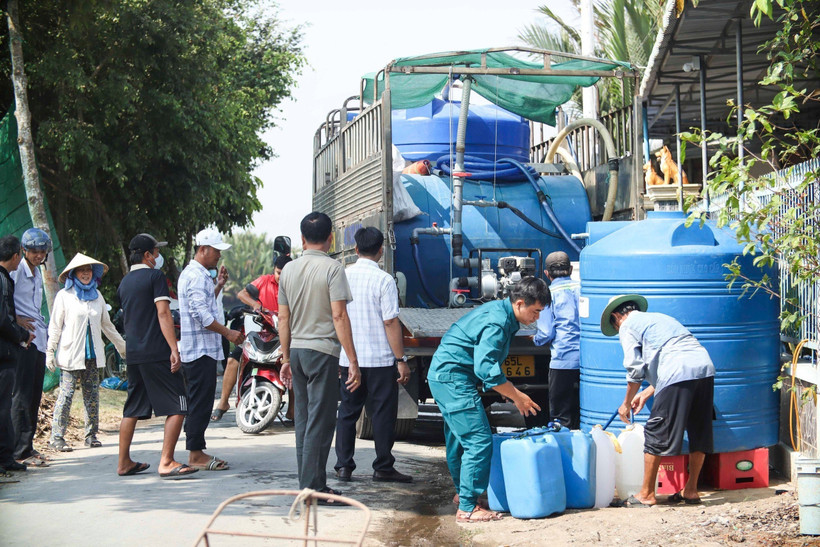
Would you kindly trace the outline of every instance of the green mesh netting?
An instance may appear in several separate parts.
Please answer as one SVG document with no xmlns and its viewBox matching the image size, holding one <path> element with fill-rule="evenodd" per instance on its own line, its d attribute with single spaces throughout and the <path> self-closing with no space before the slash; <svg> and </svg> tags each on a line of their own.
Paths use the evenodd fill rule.
<svg viewBox="0 0 820 547">
<path fill-rule="evenodd" d="M 555 125 L 555 111 L 557 107 L 567 102 L 578 87 L 589 87 L 600 79 L 593 76 L 477 75 L 473 75 L 472 90 L 496 105 L 530 120 Z M 404 109 L 420 107 L 431 102 L 447 83 L 449 76 L 445 74 L 390 73 L 391 109 Z M 458 67 L 481 66 L 481 56 L 487 50 L 475 50 L 455 55 L 430 55 L 398 59 L 393 66 L 439 66 L 452 67 L 454 75 L 458 75 Z M 621 68 L 631 71 L 631 66 L 623 61 L 600 62 L 581 60 L 571 60 L 551 65 L 554 70 L 600 71 Z M 543 68 L 543 64 L 524 61 L 504 52 L 487 52 L 486 65 L 491 68 L 515 68 L 538 69 Z M 369 104 L 373 99 L 373 89 L 376 73 L 365 74 L 364 101 Z M 378 96 L 384 91 L 384 75 L 382 71 L 378 79 Z"/>
<path fill-rule="evenodd" d="M 17 131 L 16 118 L 10 110 L 0 121 L 0 235 L 14 234 L 21 238 L 24 231 L 33 226 L 29 211 L 24 183 L 17 139 Z M 49 221 L 50 230 L 53 241 L 53 253 L 57 271 L 61 271 L 66 265 L 64 255 L 46 202 L 46 211 Z M 44 391 L 49 391 L 59 384 L 59 371 L 52 372 L 46 371 L 43 387 Z M 47 322 L 49 317 L 48 309 L 44 299 L 42 310 Z"/>
</svg>

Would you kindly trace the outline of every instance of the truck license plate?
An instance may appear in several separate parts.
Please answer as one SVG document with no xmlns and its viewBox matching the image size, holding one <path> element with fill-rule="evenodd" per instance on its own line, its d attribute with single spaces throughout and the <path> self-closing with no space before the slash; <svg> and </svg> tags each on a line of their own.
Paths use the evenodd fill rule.
<svg viewBox="0 0 820 547">
<path fill-rule="evenodd" d="M 510 356 L 506 358 L 502 365 L 502 369 L 507 378 L 530 377 L 535 376 L 534 356 L 530 355 L 520 355 L 518 356 Z"/>
</svg>

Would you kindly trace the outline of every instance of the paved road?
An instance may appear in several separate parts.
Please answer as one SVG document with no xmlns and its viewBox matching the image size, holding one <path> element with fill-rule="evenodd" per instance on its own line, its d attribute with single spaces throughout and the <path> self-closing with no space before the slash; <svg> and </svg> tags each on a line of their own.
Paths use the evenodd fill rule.
<svg viewBox="0 0 820 547">
<path fill-rule="evenodd" d="M 208 452 L 231 462 L 231 469 L 219 472 L 200 472 L 190 479 L 175 481 L 161 480 L 156 472 L 162 436 L 162 422 L 156 419 L 140 424 L 135 437 L 132 458 L 152 464 L 148 472 L 130 477 L 116 476 L 117 440 L 115 432 L 100 435 L 104 447 L 95 449 L 80 448 L 71 453 L 57 455 L 51 467 L 14 474 L 18 482 L 0 483 L 0 543 L 7 546 L 60 545 L 192 545 L 218 504 L 232 495 L 256 490 L 297 489 L 293 428 L 278 424 L 260 436 L 245 435 L 236 428 L 232 410 L 219 423 L 212 424 L 207 433 Z M 406 544 L 407 538 L 436 536 L 447 544 L 448 531 L 440 529 L 440 516 L 455 514 L 449 502 L 453 488 L 446 470 L 440 421 L 424 419 L 410 441 L 395 444 L 396 468 L 415 477 L 412 485 L 399 485 L 371 482 L 370 464 L 375 455 L 371 441 L 357 441 L 358 469 L 351 484 L 329 480 L 331 486 L 368 505 L 374 511 L 368 544 Z M 254 499 L 235 506 L 220 523 L 250 532 L 262 533 L 284 529 L 292 497 L 269 500 Z M 362 522 L 354 508 L 322 508 L 319 514 L 319 533 L 353 539 Z M 177 452 L 178 459 L 187 456 L 181 440 Z M 240 543 L 222 538 L 217 545 Z M 332 450 L 328 472 L 331 477 L 334 458 Z M 301 525 L 292 528 L 296 533 Z"/>
</svg>

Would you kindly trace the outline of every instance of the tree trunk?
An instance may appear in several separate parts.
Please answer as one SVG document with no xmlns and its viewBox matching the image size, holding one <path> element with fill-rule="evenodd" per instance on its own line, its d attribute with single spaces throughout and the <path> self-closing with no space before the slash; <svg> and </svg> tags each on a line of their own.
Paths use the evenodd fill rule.
<svg viewBox="0 0 820 547">
<path fill-rule="evenodd" d="M 18 129 L 18 143 L 29 210 L 34 226 L 43 230 L 52 236 L 45 208 L 45 201 L 40 184 L 32 135 L 31 116 L 28 104 L 27 87 L 27 78 L 25 74 L 22 47 L 23 39 L 19 29 L 18 0 L 8 0 L 7 5 L 9 36 L 12 65 L 12 78 L 16 108 L 15 113 Z M 44 284 L 48 308 L 51 310 L 55 295 L 59 290 L 54 253 L 49 253 L 46 262 L 46 268 L 43 272 Z"/>
</svg>

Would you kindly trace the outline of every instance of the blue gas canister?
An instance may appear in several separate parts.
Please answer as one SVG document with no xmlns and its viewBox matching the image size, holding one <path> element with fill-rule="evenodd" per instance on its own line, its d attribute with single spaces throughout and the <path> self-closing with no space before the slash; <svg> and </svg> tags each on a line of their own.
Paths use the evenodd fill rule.
<svg viewBox="0 0 820 547">
<path fill-rule="evenodd" d="M 506 432 L 493 434 L 493 444 L 491 466 L 489 484 L 487 491 L 489 506 L 492 511 L 509 512 L 509 507 L 506 494 L 500 447 L 502 442 L 517 437 L 521 436 L 521 432 Z"/>
<path fill-rule="evenodd" d="M 540 435 L 535 437 L 529 436 L 504 440 L 500 445 L 506 497 L 511 515 L 520 519 L 541 518 L 566 510 L 566 493 L 561 458 L 561 451 L 554 435 Z"/>
</svg>

